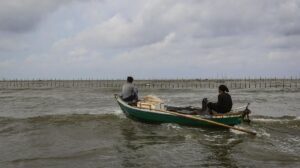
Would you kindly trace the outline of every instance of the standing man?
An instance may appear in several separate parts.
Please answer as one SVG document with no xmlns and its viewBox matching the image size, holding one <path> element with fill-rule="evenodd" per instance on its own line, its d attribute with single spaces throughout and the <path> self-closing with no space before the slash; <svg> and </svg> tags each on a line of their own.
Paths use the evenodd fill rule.
<svg viewBox="0 0 300 168">
<path fill-rule="evenodd" d="M 129 76 L 127 77 L 127 81 L 124 85 L 123 83 L 122 90 L 122 92 L 120 96 L 121 97 L 123 101 L 130 103 L 136 103 L 138 100 L 138 90 L 133 84 L 133 77 Z"/>
</svg>

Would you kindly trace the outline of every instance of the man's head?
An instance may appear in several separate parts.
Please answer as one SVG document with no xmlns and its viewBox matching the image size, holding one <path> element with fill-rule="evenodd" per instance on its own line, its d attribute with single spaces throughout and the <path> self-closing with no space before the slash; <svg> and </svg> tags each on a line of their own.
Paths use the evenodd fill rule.
<svg viewBox="0 0 300 168">
<path fill-rule="evenodd" d="M 223 85 L 220 85 L 219 88 L 219 92 L 225 92 L 223 93 L 228 92 L 229 92 L 229 88 L 228 90 L 227 86 Z"/>
<path fill-rule="evenodd" d="M 133 81 L 133 77 L 129 76 L 127 78 L 127 82 L 130 83 L 134 82 Z"/>
</svg>

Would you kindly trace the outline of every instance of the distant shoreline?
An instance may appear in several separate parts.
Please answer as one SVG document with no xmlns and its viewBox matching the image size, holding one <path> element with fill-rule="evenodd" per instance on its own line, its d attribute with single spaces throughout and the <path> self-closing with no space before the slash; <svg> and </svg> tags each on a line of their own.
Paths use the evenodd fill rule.
<svg viewBox="0 0 300 168">
<path fill-rule="evenodd" d="M 136 80 L 135 79 L 134 83 L 137 87 L 142 88 L 152 88 L 156 89 L 163 88 L 210 88 L 217 88 L 220 84 L 224 84 L 233 89 L 252 88 L 296 88 L 300 87 L 300 79 L 296 79 L 290 78 L 291 79 L 283 78 L 259 78 L 257 79 L 164 79 Z M 97 80 L 93 79 L 77 80 L 38 80 L 17 80 L 0 80 L 0 89 L 3 88 L 85 88 L 120 88 L 125 81 L 125 80 L 116 79 L 108 80 Z"/>
</svg>

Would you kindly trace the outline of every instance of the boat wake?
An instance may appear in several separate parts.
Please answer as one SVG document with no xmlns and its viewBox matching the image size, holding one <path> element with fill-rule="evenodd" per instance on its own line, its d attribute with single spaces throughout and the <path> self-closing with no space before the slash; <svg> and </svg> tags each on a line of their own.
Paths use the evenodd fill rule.
<svg viewBox="0 0 300 168">
<path fill-rule="evenodd" d="M 293 122 L 297 122 L 299 121 L 300 123 L 300 116 L 286 116 L 278 117 L 262 116 L 252 116 L 251 119 L 254 122 L 260 123 L 258 122 L 265 123 L 282 123 Z"/>
</svg>

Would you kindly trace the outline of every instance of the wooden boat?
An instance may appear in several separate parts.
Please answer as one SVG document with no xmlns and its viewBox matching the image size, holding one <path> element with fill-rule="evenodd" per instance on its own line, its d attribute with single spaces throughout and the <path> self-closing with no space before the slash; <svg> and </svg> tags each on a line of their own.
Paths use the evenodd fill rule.
<svg viewBox="0 0 300 168">
<path fill-rule="evenodd" d="M 193 110 L 198 108 L 191 108 L 191 114 L 187 114 L 185 111 L 190 108 L 182 108 L 182 112 L 178 107 L 176 112 L 173 110 L 171 111 L 170 109 L 176 109 L 176 107 L 167 106 L 166 108 L 162 109 L 158 108 L 154 108 L 150 106 L 142 106 L 130 105 L 122 100 L 118 95 L 114 95 L 116 100 L 122 110 L 128 117 L 139 120 L 148 122 L 169 123 L 176 123 L 181 125 L 196 126 L 216 126 L 216 123 L 218 123 L 230 126 L 236 125 L 241 123 L 246 115 L 248 117 L 249 111 L 247 114 L 248 107 L 243 111 L 234 111 L 224 114 L 219 114 L 213 115 L 207 114 L 201 115 L 197 114 L 193 114 Z"/>
</svg>

